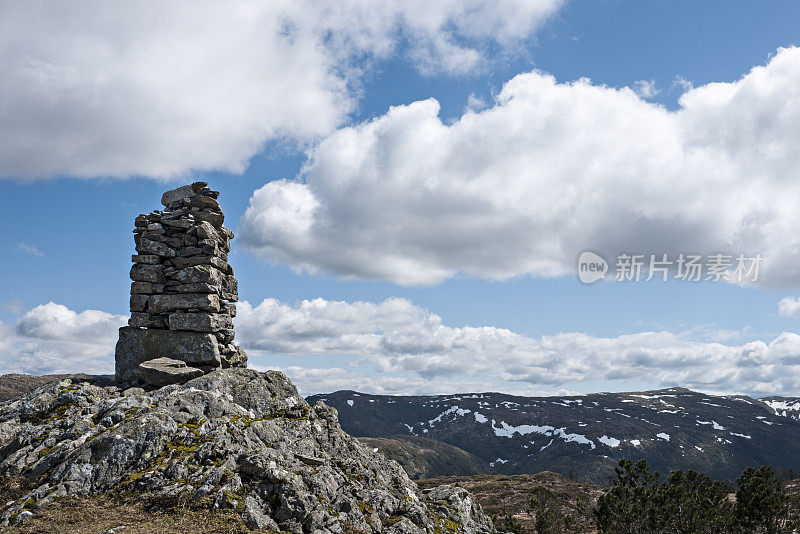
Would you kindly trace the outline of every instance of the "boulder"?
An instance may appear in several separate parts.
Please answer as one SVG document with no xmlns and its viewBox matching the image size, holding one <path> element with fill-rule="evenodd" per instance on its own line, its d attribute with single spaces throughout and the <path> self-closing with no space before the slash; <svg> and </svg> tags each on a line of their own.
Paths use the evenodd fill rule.
<svg viewBox="0 0 800 534">
<path fill-rule="evenodd" d="M 121 383 L 133 382 L 139 378 L 138 368 L 141 363 L 159 358 L 165 358 L 176 359 L 191 365 L 219 367 L 221 363 L 220 347 L 215 335 L 205 333 L 184 331 L 176 331 L 161 329 L 146 329 L 127 327 L 121 327 L 119 331 L 119 340 L 116 345 L 115 358 L 116 362 L 115 375 L 116 380 Z"/>
<path fill-rule="evenodd" d="M 171 384 L 180 384 L 203 375 L 203 370 L 193 367 L 188 367 L 184 361 L 161 357 L 141 363 L 138 367 L 139 377 L 142 383 L 152 387 L 162 387 Z"/>
<path fill-rule="evenodd" d="M 161 198 L 161 205 L 167 206 L 172 203 L 186 198 L 190 198 L 194 196 L 195 192 L 192 185 L 186 185 L 164 192 Z"/>
</svg>

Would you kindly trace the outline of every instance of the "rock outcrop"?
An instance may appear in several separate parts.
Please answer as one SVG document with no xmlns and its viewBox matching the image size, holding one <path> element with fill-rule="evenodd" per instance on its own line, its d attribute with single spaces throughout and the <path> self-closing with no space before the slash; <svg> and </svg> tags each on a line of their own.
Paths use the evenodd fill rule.
<svg viewBox="0 0 800 534">
<path fill-rule="evenodd" d="M 152 386 L 162 386 L 168 376 L 175 383 L 184 382 L 200 374 L 222 368 L 246 366 L 246 353 L 235 344 L 232 320 L 236 313 L 235 303 L 238 299 L 238 285 L 227 259 L 233 232 L 223 226 L 224 215 L 217 200 L 219 193 L 208 188 L 206 182 L 197 182 L 165 192 L 160 200 L 166 209 L 136 216 L 134 234 L 137 255 L 132 255 L 130 310 L 129 326 L 121 328 L 116 351 L 116 381 L 123 383 L 139 381 Z M 163 358 L 187 364 L 177 368 Z M 143 362 L 154 362 L 142 367 Z"/>
<path fill-rule="evenodd" d="M 300 533 L 391 532 L 442 534 L 494 532 L 492 523 L 466 491 L 448 485 L 421 492 L 400 466 L 341 431 L 336 411 L 321 402 L 309 406 L 283 374 L 229 367 L 196 377 L 181 385 L 171 384 L 149 392 L 137 387 L 123 389 L 109 380 L 70 381 L 49 384 L 13 401 L 0 404 L 0 476 L 26 478 L 35 488 L 26 496 L 0 508 L 0 524 L 15 524 L 59 496 L 125 492 L 156 503 L 175 498 L 197 505 L 236 510 L 249 527 Z M 186 369 L 177 362 L 171 369 Z"/>
</svg>

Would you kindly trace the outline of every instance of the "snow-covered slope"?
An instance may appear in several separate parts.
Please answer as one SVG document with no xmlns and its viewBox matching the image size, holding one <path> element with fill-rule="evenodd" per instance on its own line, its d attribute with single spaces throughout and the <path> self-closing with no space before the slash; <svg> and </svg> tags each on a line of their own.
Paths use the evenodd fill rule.
<svg viewBox="0 0 800 534">
<path fill-rule="evenodd" d="M 775 410 L 776 414 L 796 420 L 800 420 L 800 397 L 773 397 L 767 397 L 759 399 Z"/>
<path fill-rule="evenodd" d="M 624 393 L 605 393 L 566 397 L 520 397 L 494 393 L 467 394 L 444 396 L 393 396 L 371 395 L 345 391 L 310 397 L 310 401 L 322 400 L 338 409 L 342 426 L 349 433 L 359 436 L 384 437 L 420 436 L 446 442 L 478 456 L 497 472 L 510 474 L 531 473 L 548 470 L 567 474 L 571 471 L 590 479 L 604 482 L 619 458 L 644 459 L 661 471 L 696 468 L 718 478 L 735 478 L 745 467 L 764 464 L 787 469 L 800 467 L 800 423 L 795 419 L 800 413 L 800 400 L 770 398 L 763 401 L 743 396 L 712 396 L 680 388 L 656 391 Z"/>
</svg>

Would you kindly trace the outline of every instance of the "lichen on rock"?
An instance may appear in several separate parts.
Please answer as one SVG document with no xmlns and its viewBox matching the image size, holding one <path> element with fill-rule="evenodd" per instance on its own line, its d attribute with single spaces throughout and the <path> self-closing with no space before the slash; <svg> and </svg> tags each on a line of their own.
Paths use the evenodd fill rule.
<svg viewBox="0 0 800 534">
<path fill-rule="evenodd" d="M 26 478 L 34 487 L 27 495 L 0 508 L 0 524 L 9 525 L 61 496 L 129 493 L 149 502 L 175 498 L 196 506 L 236 510 L 250 528 L 288 531 L 296 534 L 318 532 L 425 532 L 431 534 L 494 532 L 491 521 L 466 491 L 446 485 L 423 493 L 399 466 L 340 430 L 336 411 L 320 402 L 310 407 L 283 373 L 235 368 L 217 370 L 179 385 L 174 384 L 149 391 L 139 388 L 121 389 L 110 380 L 64 381 L 42 387 L 13 401 L 0 405 L 0 476 Z"/>
</svg>

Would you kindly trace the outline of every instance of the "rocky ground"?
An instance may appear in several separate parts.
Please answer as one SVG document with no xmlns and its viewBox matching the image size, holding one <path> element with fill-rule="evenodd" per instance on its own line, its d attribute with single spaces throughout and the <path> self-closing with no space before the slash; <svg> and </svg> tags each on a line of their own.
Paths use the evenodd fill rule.
<svg viewBox="0 0 800 534">
<path fill-rule="evenodd" d="M 510 518 L 517 522 L 524 533 L 535 533 L 536 508 L 531 502 L 534 498 L 548 510 L 568 520 L 569 528 L 552 527 L 546 532 L 570 532 L 591 533 L 596 532 L 593 514 L 597 499 L 609 488 L 589 483 L 573 481 L 550 471 L 531 475 L 483 475 L 464 477 L 440 477 L 418 481 L 420 488 L 428 488 L 446 484 L 461 487 L 469 491 L 482 506 L 486 512 L 494 516 L 499 529 L 510 530 Z"/>
<path fill-rule="evenodd" d="M 48 384 L 0 406 L 0 477 L 25 480 L 27 488 L 0 508 L 0 521 L 5 525 L 25 525 L 63 505 L 63 498 L 132 498 L 134 503 L 158 511 L 177 503 L 195 510 L 228 510 L 249 527 L 300 533 L 321 532 L 426 532 L 432 534 L 493 532 L 492 523 L 466 490 L 447 485 L 421 491 L 400 466 L 341 431 L 335 410 L 321 403 L 309 405 L 282 373 L 226 368 L 185 383 L 148 391 L 136 387 L 122 390 L 106 379 L 68 380 Z"/>
</svg>

